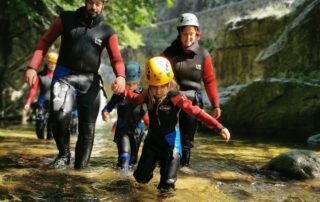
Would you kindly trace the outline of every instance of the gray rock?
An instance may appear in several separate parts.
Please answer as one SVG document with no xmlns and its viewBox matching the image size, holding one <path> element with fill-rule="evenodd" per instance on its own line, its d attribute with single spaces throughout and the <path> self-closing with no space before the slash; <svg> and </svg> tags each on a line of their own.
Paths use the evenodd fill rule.
<svg viewBox="0 0 320 202">
<path fill-rule="evenodd" d="M 294 179 L 302 179 L 319 178 L 320 176 L 320 158 L 313 153 L 313 152 L 305 150 L 293 150 L 279 155 L 274 158 L 269 162 L 261 169 L 266 170 L 276 171 L 287 177 Z"/>
<path fill-rule="evenodd" d="M 307 143 L 311 145 L 320 145 L 320 134 L 318 134 L 316 135 L 311 136 L 307 139 Z"/>
</svg>

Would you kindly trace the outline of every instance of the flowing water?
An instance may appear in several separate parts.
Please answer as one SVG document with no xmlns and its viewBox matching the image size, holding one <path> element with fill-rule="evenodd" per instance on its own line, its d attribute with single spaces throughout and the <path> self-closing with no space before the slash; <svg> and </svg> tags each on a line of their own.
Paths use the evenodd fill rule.
<svg viewBox="0 0 320 202">
<path fill-rule="evenodd" d="M 195 143 L 192 153 L 191 168 L 182 168 L 178 173 L 178 179 L 176 185 L 176 190 L 168 193 L 159 193 L 156 188 L 159 178 L 159 169 L 155 169 L 155 175 L 151 182 L 145 185 L 136 183 L 131 172 L 125 173 L 118 171 L 115 167 L 117 156 L 117 151 L 109 125 L 98 125 L 95 142 L 89 168 L 79 171 L 72 169 L 49 169 L 46 165 L 53 160 L 57 152 L 55 145 L 52 141 L 38 140 L 30 127 L 20 126 L 11 127 L 6 129 L 0 129 L 0 201 L 120 201 L 184 201 L 219 201 L 223 202 L 238 201 L 277 201 L 282 202 L 299 201 L 320 201 L 320 180 L 295 181 L 286 179 L 280 176 L 263 174 L 257 170 L 276 155 L 294 149 L 307 149 L 315 151 L 319 155 L 319 150 L 315 148 L 310 148 L 303 142 L 297 142 L 275 140 L 247 139 L 234 138 L 229 143 L 225 143 L 216 136 L 201 133 L 196 136 Z M 74 145 L 76 137 L 72 136 L 72 156 L 74 156 Z"/>
</svg>

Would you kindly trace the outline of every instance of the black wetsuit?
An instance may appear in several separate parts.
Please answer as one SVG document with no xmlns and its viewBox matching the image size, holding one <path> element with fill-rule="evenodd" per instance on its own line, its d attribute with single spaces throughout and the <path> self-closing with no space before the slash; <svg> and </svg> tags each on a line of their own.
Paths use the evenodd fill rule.
<svg viewBox="0 0 320 202">
<path fill-rule="evenodd" d="M 181 92 L 185 94 L 187 98 L 191 100 L 193 104 L 198 106 L 203 107 L 202 94 L 202 87 L 203 75 L 207 73 L 204 71 L 204 64 L 205 60 L 209 57 L 208 51 L 202 47 L 196 42 L 191 46 L 184 50 L 179 40 L 176 40 L 161 54 L 170 60 L 175 75 L 175 79 L 179 85 Z M 182 153 L 183 153 L 181 160 L 181 166 L 189 165 L 190 158 L 193 139 L 199 125 L 198 121 L 196 119 L 189 116 L 184 112 L 181 112 L 179 119 L 181 134 Z M 210 91 L 216 91 L 211 87 Z M 214 79 L 214 77 L 209 79 Z"/>
<path fill-rule="evenodd" d="M 114 94 L 108 103 L 103 110 L 104 111 L 111 112 L 117 105 L 117 112 L 118 118 L 116 124 L 115 140 L 117 144 L 118 152 L 118 167 L 127 170 L 130 164 L 135 164 L 137 161 L 138 152 L 142 138 L 143 138 L 143 132 L 142 119 L 146 114 L 146 109 L 144 109 L 143 105 L 135 106 L 131 104 L 126 100 L 122 96 Z M 141 89 L 133 91 L 136 93 L 141 93 L 142 91 Z"/>
<path fill-rule="evenodd" d="M 152 178 L 154 169 L 159 161 L 161 179 L 158 188 L 163 189 L 174 188 L 177 177 L 177 171 L 179 167 L 181 152 L 180 132 L 179 129 L 178 119 L 181 109 L 191 116 L 196 118 L 210 128 L 214 128 L 221 130 L 223 127 L 218 121 L 206 113 L 200 108 L 198 106 L 194 106 L 190 100 L 184 95 L 177 91 L 170 91 L 167 95 L 164 100 L 153 104 L 153 108 L 148 107 L 148 113 L 150 122 L 149 126 L 149 130 L 144 142 L 142 153 L 137 168 L 134 173 L 135 179 L 140 183 L 148 183 Z M 131 101 L 134 105 L 140 105 L 148 102 L 148 90 L 143 91 L 141 94 L 136 94 L 126 90 L 124 93 L 125 97 Z"/>
<path fill-rule="evenodd" d="M 181 153 L 180 134 L 179 128 L 177 124 L 178 120 L 178 114 L 180 110 L 179 106 L 174 106 L 170 99 L 170 94 L 160 103 L 155 104 L 153 109 L 149 109 L 148 113 L 150 121 L 149 130 L 144 142 L 143 150 L 137 168 L 134 173 L 134 176 L 139 183 L 148 183 L 153 178 L 153 171 L 159 162 L 161 178 L 158 187 L 160 189 L 164 189 L 173 188 L 177 178 L 177 170 L 178 170 Z"/>
<path fill-rule="evenodd" d="M 51 96 L 52 102 L 50 114 L 53 126 L 53 133 L 59 153 L 52 167 L 61 167 L 70 162 L 70 152 L 69 148 L 70 140 L 70 123 L 72 116 L 72 112 L 76 107 L 78 111 L 78 137 L 75 152 L 75 168 L 82 168 L 87 166 L 90 158 L 94 139 L 96 118 L 99 112 L 101 87 L 98 72 L 100 66 L 101 54 L 105 47 L 108 51 L 111 63 L 117 76 L 124 76 L 124 65 L 119 51 L 117 47 L 117 38 L 113 29 L 104 22 L 102 13 L 95 18 L 91 18 L 86 11 L 84 6 L 75 11 L 68 11 L 64 12 L 56 19 L 51 27 L 42 37 L 37 46 L 40 49 L 44 49 L 56 40 L 57 37 L 61 35 L 61 45 L 56 69 L 53 78 Z M 39 59 L 35 56 L 28 66 L 34 67 Z"/>
</svg>

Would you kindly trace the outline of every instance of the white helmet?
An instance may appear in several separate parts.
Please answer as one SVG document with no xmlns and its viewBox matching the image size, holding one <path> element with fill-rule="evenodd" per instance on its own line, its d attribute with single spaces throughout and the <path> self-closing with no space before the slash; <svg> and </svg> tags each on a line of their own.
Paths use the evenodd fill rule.
<svg viewBox="0 0 320 202">
<path fill-rule="evenodd" d="M 190 13 L 186 13 L 182 14 L 179 18 L 177 23 L 177 27 L 180 27 L 189 25 L 199 27 L 199 23 L 197 18 L 194 14 Z"/>
</svg>

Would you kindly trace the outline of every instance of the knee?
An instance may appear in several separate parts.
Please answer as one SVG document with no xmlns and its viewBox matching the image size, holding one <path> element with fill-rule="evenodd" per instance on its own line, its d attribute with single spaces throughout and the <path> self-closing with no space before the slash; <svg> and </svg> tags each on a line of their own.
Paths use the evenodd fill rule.
<svg viewBox="0 0 320 202">
<path fill-rule="evenodd" d="M 149 182 L 153 177 L 153 174 L 149 175 L 148 175 L 141 173 L 137 170 L 133 173 L 133 175 L 134 177 L 137 182 L 140 183 L 144 184 Z"/>
</svg>

